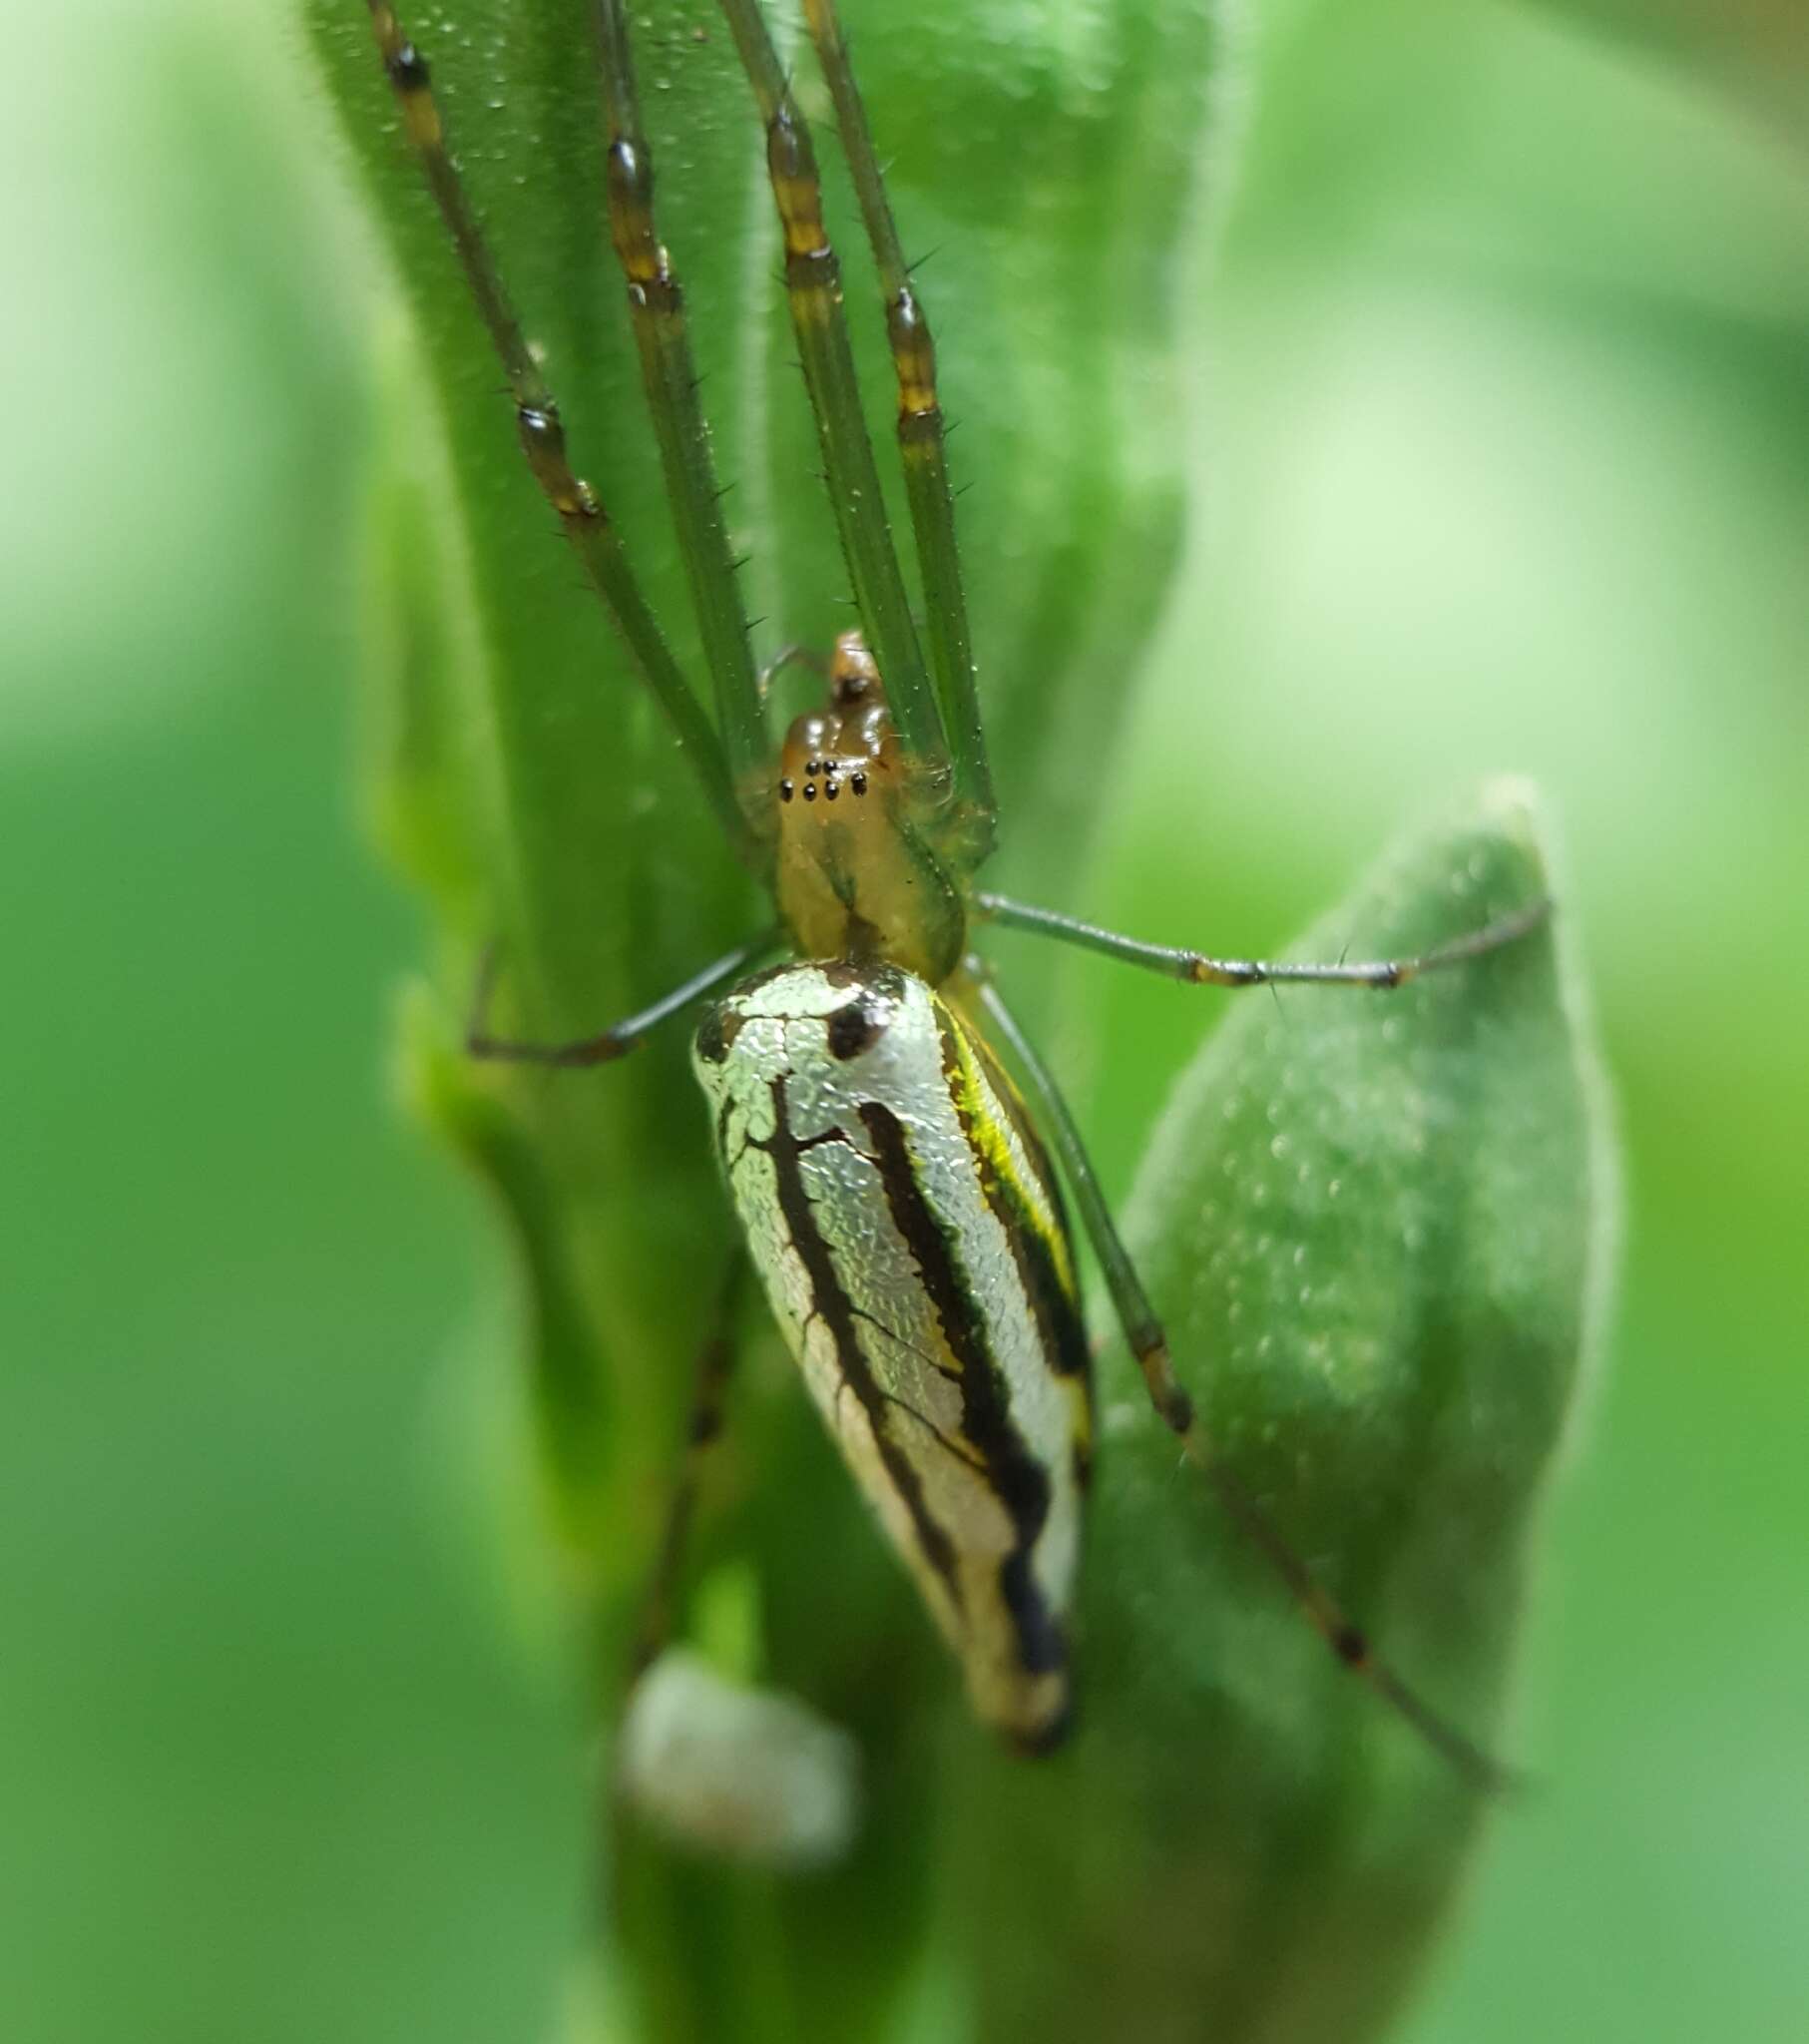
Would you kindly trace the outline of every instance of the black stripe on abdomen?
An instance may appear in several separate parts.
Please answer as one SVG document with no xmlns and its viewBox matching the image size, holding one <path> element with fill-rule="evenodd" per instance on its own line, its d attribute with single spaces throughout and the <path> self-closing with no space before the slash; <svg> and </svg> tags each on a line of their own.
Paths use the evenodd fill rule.
<svg viewBox="0 0 1809 2044">
<path fill-rule="evenodd" d="M 958 1611 L 964 1608 L 953 1545 L 947 1532 L 929 1511 L 918 1472 L 888 1433 L 884 1394 L 874 1379 L 858 1337 L 855 1309 L 836 1273 L 831 1252 L 817 1228 L 798 1162 L 808 1147 L 790 1133 L 784 1078 L 771 1080 L 775 1127 L 771 1138 L 756 1145 L 772 1159 L 776 1195 L 791 1245 L 804 1268 L 815 1312 L 822 1318 L 832 1337 L 842 1378 L 865 1412 L 881 1463 L 908 1511 L 921 1548 L 948 1589 Z"/>
<path fill-rule="evenodd" d="M 1056 1228 L 1072 1243 L 1060 1184 L 1036 1132 L 1016 1113 L 1009 1085 L 981 1053 L 967 1054 L 954 1036 L 957 1025 L 951 1015 L 939 1016 L 943 1070 L 950 1101 L 970 1148 L 980 1163 L 981 1192 L 1004 1232 L 1039 1325 L 1043 1350 L 1056 1374 L 1079 1381 L 1090 1416 L 1095 1404 L 1091 1351 L 1079 1302 L 1063 1280 L 1053 1251 L 1018 1187 L 1001 1177 L 987 1160 L 986 1148 L 977 1140 L 973 1115 L 963 1098 L 966 1055 L 975 1055 L 976 1070 L 984 1072 L 1005 1119 L 1021 1143 L 1047 1199 Z M 1091 1477 L 1091 1440 L 1076 1439 L 1076 1477 L 1084 1490 Z"/>
<path fill-rule="evenodd" d="M 1050 1474 L 1028 1446 L 1010 1410 L 1008 1382 L 987 1341 L 985 1318 L 944 1229 L 925 1200 L 900 1121 L 883 1105 L 866 1101 L 858 1110 L 870 1140 L 893 1222 L 909 1250 L 959 1372 L 963 1436 L 981 1458 L 978 1474 L 1007 1513 L 1015 1543 L 1000 1565 L 1001 1593 L 1016 1629 L 1022 1666 L 1030 1674 L 1054 1673 L 1067 1665 L 1066 1638 L 1030 1566 L 1035 1544 L 1048 1518 L 1052 1493 Z"/>
</svg>

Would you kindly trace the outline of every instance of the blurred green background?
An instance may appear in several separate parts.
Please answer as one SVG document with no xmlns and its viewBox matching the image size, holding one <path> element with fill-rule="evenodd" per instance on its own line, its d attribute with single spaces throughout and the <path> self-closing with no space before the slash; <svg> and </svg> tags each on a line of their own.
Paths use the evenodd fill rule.
<svg viewBox="0 0 1809 2044">
<path fill-rule="evenodd" d="M 422 934 L 360 842 L 349 773 L 358 613 L 353 563 L 375 278 L 286 9 L 98 4 L 15 13 L 0 144 L 8 268 L 0 819 L 9 985 L 0 1013 L 0 2034 L 38 2044 L 115 2040 L 531 2039 L 548 2034 L 580 1900 L 579 1737 L 556 1652 L 500 1586 L 494 1489 L 471 1425 L 474 1327 L 507 1288 L 485 1215 L 390 1105 L 385 1064 L 393 992 Z M 1797 2037 L 1809 2006 L 1809 1599 L 1802 1260 L 1809 1097 L 1802 905 L 1809 891 L 1809 38 L 1796 8 L 1301 1 L 1260 7 L 1246 33 L 1251 132 L 1198 292 L 1192 534 L 1157 658 L 1118 773 L 1106 854 L 1077 909 L 1143 931 L 1255 951 L 1283 940 L 1399 826 L 1500 766 L 1536 775 L 1556 810 L 1619 1099 L 1627 1174 L 1625 1263 L 1605 1375 L 1558 1511 L 1534 1627 L 1523 1743 L 1550 1787 L 1504 1818 L 1408 2035 L 1417 2041 Z M 1115 1065 L 1095 1078 L 1097 1149 L 1117 1187 L 1200 1022 L 1199 997 L 1096 967 Z"/>
</svg>

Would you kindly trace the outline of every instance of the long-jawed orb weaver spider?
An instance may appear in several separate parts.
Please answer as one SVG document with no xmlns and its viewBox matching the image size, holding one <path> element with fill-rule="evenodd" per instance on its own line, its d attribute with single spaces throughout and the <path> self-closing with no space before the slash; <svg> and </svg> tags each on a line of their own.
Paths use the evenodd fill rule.
<svg viewBox="0 0 1809 2044">
<path fill-rule="evenodd" d="M 678 668 L 597 492 L 570 466 L 559 409 L 515 313 L 455 164 L 424 59 L 386 0 L 369 0 L 376 41 L 412 144 L 507 378 L 526 460 L 679 743 L 733 853 L 771 892 L 775 921 L 637 1014 L 580 1041 L 545 1045 L 490 1033 L 482 978 L 467 1045 L 474 1056 L 571 1068 L 615 1060 L 661 1023 L 704 1001 L 693 1052 L 747 1254 L 832 1437 L 963 1668 L 974 1713 L 1027 1752 L 1057 1746 L 1073 1715 L 1069 1620 L 1093 1448 L 1093 1390 L 1059 1165 L 1157 1415 L 1334 1653 L 1471 1782 L 1491 1787 L 1501 1771 L 1382 1662 L 1206 1439 L 1059 1090 L 971 944 L 975 923 L 999 923 L 1084 946 L 1183 981 L 1237 988 L 1288 982 L 1388 990 L 1480 956 L 1530 931 L 1548 911 L 1537 901 L 1417 958 L 1273 964 L 1145 943 L 981 889 L 976 879 L 994 843 L 995 807 L 975 679 L 930 326 L 908 271 L 833 0 L 804 3 L 876 268 L 897 388 L 897 436 L 924 598 L 921 637 L 894 546 L 854 371 L 837 256 L 826 232 L 815 150 L 756 0 L 720 0 L 760 120 L 784 255 L 784 283 L 859 626 L 833 647 L 822 708 L 794 720 L 775 755 L 733 570 L 677 277 L 659 231 L 624 0 L 596 0 L 610 226 L 715 703 L 712 719 Z M 692 1454 L 674 1505 L 641 1656 L 657 1651 L 696 1467 Z M 693 1443 L 715 1434 L 728 1366 L 712 1342 L 691 1415 Z"/>
</svg>

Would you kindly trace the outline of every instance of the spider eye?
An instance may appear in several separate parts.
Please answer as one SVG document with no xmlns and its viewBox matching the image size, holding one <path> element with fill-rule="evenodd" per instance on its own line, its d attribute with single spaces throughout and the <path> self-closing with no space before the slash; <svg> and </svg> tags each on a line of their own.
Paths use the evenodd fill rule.
<svg viewBox="0 0 1809 2044">
<path fill-rule="evenodd" d="M 841 1061 L 849 1060 L 870 1048 L 884 1032 L 888 1019 L 885 1009 L 860 996 L 831 1013 L 827 1023 L 827 1046 L 832 1056 Z"/>
</svg>

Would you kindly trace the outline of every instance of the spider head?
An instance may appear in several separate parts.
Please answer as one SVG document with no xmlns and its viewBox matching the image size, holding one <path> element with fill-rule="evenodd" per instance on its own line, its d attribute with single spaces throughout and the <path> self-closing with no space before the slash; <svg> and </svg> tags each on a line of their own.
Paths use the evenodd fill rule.
<svg viewBox="0 0 1809 2044">
<path fill-rule="evenodd" d="M 781 907 L 806 957 L 888 959 L 938 984 L 960 959 L 964 929 L 959 892 L 939 859 L 909 822 L 905 793 L 909 766 L 892 721 L 877 666 L 859 632 L 840 636 L 830 661 L 827 703 L 793 720 L 781 750 L 775 790 L 778 809 L 778 890 Z"/>
<path fill-rule="evenodd" d="M 777 794 L 781 807 L 781 839 L 814 829 L 828 836 L 852 823 L 857 835 L 886 800 L 884 789 L 899 775 L 899 750 L 876 665 L 859 633 L 849 632 L 839 638 L 829 668 L 828 704 L 793 720 L 781 751 Z"/>
</svg>

